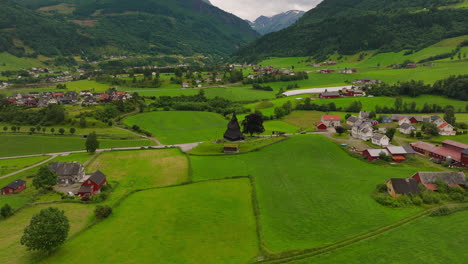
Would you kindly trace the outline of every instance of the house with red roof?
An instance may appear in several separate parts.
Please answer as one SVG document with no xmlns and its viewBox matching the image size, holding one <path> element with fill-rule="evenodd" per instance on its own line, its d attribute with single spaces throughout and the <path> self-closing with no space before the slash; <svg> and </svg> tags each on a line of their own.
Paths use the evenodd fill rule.
<svg viewBox="0 0 468 264">
<path fill-rule="evenodd" d="M 440 162 L 449 161 L 456 166 L 468 167 L 468 145 L 458 142 L 450 140 L 445 140 L 447 141 L 443 141 L 442 146 L 437 146 L 429 143 L 423 142 L 418 142 L 410 144 L 414 151 L 421 154 Z"/>
<path fill-rule="evenodd" d="M 444 122 L 438 126 L 439 132 L 440 135 L 445 136 L 452 136 L 456 135 L 456 131 L 455 131 L 453 126 L 446 122 Z"/>
<path fill-rule="evenodd" d="M 341 126 L 341 116 L 337 115 L 323 115 L 321 118 L 321 122 L 327 127 L 337 127 Z"/>
<path fill-rule="evenodd" d="M 20 192 L 26 188 L 26 183 L 24 180 L 18 179 L 11 183 L 1 189 L 0 190 L 0 194 L 7 195 L 16 193 Z"/>
</svg>

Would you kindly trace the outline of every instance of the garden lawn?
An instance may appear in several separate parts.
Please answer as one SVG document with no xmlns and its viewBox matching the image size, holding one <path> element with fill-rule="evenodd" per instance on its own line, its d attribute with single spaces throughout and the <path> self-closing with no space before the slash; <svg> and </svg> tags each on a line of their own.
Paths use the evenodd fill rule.
<svg viewBox="0 0 468 264">
<path fill-rule="evenodd" d="M 132 195 L 116 208 L 109 218 L 76 237 L 43 263 L 49 264 L 58 263 L 82 263 L 84 254 L 93 263 L 122 263 L 131 264 L 158 263 L 209 264 L 230 263 L 234 264 L 251 262 L 257 254 L 257 244 L 251 196 L 251 189 L 248 178 L 233 180 L 209 182 L 140 192 Z"/>
<path fill-rule="evenodd" d="M 15 135 L 0 135 L 0 157 L 16 156 L 34 154 L 55 153 L 59 152 L 76 151 L 85 150 L 85 139 L 79 137 L 61 136 Z M 138 147 L 141 146 L 153 146 L 152 142 L 148 140 L 99 140 L 100 144 L 100 148 Z"/>
<path fill-rule="evenodd" d="M 350 263 L 348 264 L 371 263 L 385 264 L 396 263 L 445 263 L 462 264 L 467 262 L 468 252 L 466 249 L 468 228 L 468 210 L 443 217 L 426 217 L 400 227 L 387 233 L 382 234 L 374 238 L 368 239 L 352 245 L 313 258 L 290 262 L 291 264 Z"/>
<path fill-rule="evenodd" d="M 300 135 L 254 152 L 242 155 L 214 157 L 191 157 L 194 181 L 241 175 L 252 175 L 255 180 L 255 185 L 259 203 L 263 242 L 267 249 L 273 252 L 287 250 L 319 247 L 361 234 L 395 222 L 418 212 L 420 208 L 391 209 L 380 205 L 372 199 L 371 194 L 377 184 L 380 184 L 393 177 L 409 177 L 419 169 L 412 168 L 385 168 L 351 157 L 335 143 L 320 135 Z"/>
<path fill-rule="evenodd" d="M 20 240 L 24 229 L 29 223 L 31 218 L 41 210 L 50 207 L 55 207 L 65 211 L 65 214 L 68 218 L 70 222 L 70 230 L 69 237 L 74 235 L 85 227 L 93 213 L 94 207 L 93 205 L 86 205 L 74 203 L 66 203 L 62 204 L 38 205 L 32 207 L 28 207 L 18 212 L 13 216 L 5 220 L 0 220 L 0 262 L 4 264 L 37 263 L 37 261 L 41 255 L 27 250 L 24 246 L 20 245 Z"/>
<path fill-rule="evenodd" d="M 198 142 L 208 140 L 214 140 L 222 138 L 226 129 L 229 121 L 225 119 L 220 115 L 213 113 L 203 112 L 179 111 L 154 112 L 135 115 L 124 119 L 124 123 L 130 126 L 137 125 L 142 129 L 152 133 L 154 137 L 158 138 L 163 144 L 177 144 Z"/>
<path fill-rule="evenodd" d="M 16 159 L 0 160 L 0 176 L 1 176 L 20 170 L 24 168 L 35 164 L 45 160 L 49 158 L 49 156 L 42 156 L 40 157 L 36 157 L 22 158 Z M 0 186 L 1 189 L 4 186 Z"/>
<path fill-rule="evenodd" d="M 189 170 L 187 158 L 179 149 L 163 149 L 161 150 L 147 150 L 129 151 L 107 152 L 100 155 L 88 166 L 87 171 L 92 172 L 99 170 L 107 175 L 107 179 L 114 188 L 107 203 L 113 203 L 126 194 L 135 190 L 156 187 L 175 185 L 189 181 Z"/>
</svg>

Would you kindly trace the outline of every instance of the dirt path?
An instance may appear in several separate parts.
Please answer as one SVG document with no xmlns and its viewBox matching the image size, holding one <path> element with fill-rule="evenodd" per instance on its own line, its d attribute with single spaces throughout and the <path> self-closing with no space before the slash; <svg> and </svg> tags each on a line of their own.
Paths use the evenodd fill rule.
<svg viewBox="0 0 468 264">
<path fill-rule="evenodd" d="M 51 155 L 51 157 L 43 161 L 17 171 L 6 175 L 1 177 L 0 178 L 1 179 L 7 178 L 18 174 L 28 170 L 42 165 L 48 162 L 57 157 L 57 155 Z"/>
</svg>

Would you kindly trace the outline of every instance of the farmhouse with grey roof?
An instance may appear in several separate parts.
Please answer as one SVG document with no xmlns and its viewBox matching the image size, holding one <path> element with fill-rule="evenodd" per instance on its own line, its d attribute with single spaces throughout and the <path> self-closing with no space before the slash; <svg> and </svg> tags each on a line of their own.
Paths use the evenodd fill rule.
<svg viewBox="0 0 468 264">
<path fill-rule="evenodd" d="M 85 170 L 83 165 L 77 162 L 56 162 L 49 165 L 49 169 L 54 172 L 57 176 L 57 183 L 60 184 L 73 184 L 80 181 L 84 178 L 85 174 Z"/>
</svg>

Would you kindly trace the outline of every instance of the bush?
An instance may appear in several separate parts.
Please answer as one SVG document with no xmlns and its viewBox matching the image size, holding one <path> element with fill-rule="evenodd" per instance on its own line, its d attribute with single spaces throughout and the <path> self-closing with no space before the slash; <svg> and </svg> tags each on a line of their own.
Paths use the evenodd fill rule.
<svg viewBox="0 0 468 264">
<path fill-rule="evenodd" d="M 417 196 L 416 196 L 412 198 L 413 204 L 417 206 L 421 206 L 423 203 L 423 201 L 421 197 Z"/>
<path fill-rule="evenodd" d="M 435 193 L 432 191 L 426 190 L 421 193 L 421 197 L 424 203 L 427 204 L 438 204 L 440 201 L 440 197 Z"/>
<path fill-rule="evenodd" d="M 443 206 L 439 208 L 430 214 L 430 216 L 443 216 L 450 215 L 452 212 L 452 210 L 445 206 Z"/>
<path fill-rule="evenodd" d="M 463 202 L 465 198 L 463 194 L 461 193 L 450 193 L 449 196 L 450 200 L 456 201 L 459 202 Z"/>
<path fill-rule="evenodd" d="M 387 193 L 388 189 L 386 184 L 378 184 L 376 187 L 376 191 L 379 193 Z"/>
<path fill-rule="evenodd" d="M 104 219 L 108 217 L 112 212 L 112 208 L 110 206 L 106 205 L 98 205 L 95 209 L 95 216 L 99 219 Z"/>
<path fill-rule="evenodd" d="M 13 211 L 12 207 L 9 204 L 5 204 L 0 210 L 0 214 L 3 218 L 7 218 L 13 215 Z"/>
</svg>

